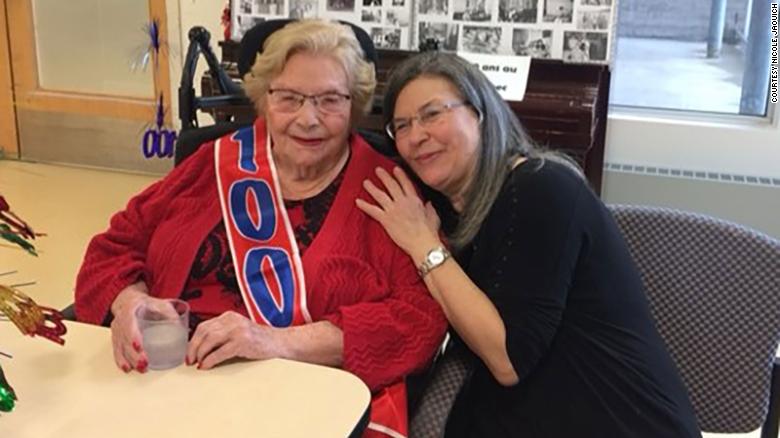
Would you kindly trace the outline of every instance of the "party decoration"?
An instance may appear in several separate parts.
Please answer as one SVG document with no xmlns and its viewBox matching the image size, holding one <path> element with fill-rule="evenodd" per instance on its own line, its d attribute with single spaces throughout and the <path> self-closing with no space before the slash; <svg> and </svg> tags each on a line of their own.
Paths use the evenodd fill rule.
<svg viewBox="0 0 780 438">
<path fill-rule="evenodd" d="M 13 322 L 24 334 L 32 336 L 38 335 L 64 346 L 63 336 L 67 330 L 62 321 L 62 315 L 56 310 L 38 305 L 28 296 L 16 289 L 22 284 L 8 286 L 0 285 L 0 322 Z M 15 244 L 26 250 L 30 254 L 37 256 L 35 248 L 29 241 L 46 234 L 37 233 L 24 221 L 10 210 L 10 206 L 3 196 L 0 196 L 0 238 Z M 14 409 L 15 404 L 18 399 L 15 392 L 6 378 L 1 366 L 0 369 L 0 412 L 9 412 Z M 9 354 L 0 351 L 0 356 L 11 358 Z M 0 273 L 0 276 L 12 274 L 16 271 Z"/>
<path fill-rule="evenodd" d="M 30 226 L 10 210 L 10 206 L 3 196 L 0 195 L 0 238 L 19 246 L 31 254 L 37 256 L 35 248 L 30 241 L 40 236 L 45 236 L 45 234 L 34 232 Z"/>
<path fill-rule="evenodd" d="M 145 127 L 141 142 L 142 153 L 147 160 L 154 157 L 161 158 L 171 158 L 174 154 L 174 146 L 177 135 L 175 130 L 164 125 L 166 112 L 163 95 L 161 92 L 155 106 L 155 116 L 154 121 Z M 159 67 L 158 59 L 161 54 L 167 51 L 167 45 L 161 37 L 161 31 L 158 19 L 154 18 L 144 26 L 144 34 L 147 41 L 141 50 L 140 55 L 135 57 L 131 64 L 133 71 L 141 68 L 145 70 L 151 62 L 156 72 Z"/>
<path fill-rule="evenodd" d="M 131 64 L 131 69 L 134 71 L 140 69 L 145 71 L 150 62 L 154 62 L 156 69 L 159 55 L 164 46 L 160 39 L 159 22 L 157 19 L 152 19 L 149 23 L 143 26 L 144 33 L 148 39 L 147 43 L 139 50 L 139 54 L 132 59 Z"/>
<path fill-rule="evenodd" d="M 160 158 L 169 158 L 174 156 L 174 147 L 177 136 L 176 131 L 165 126 L 164 123 L 166 111 L 164 105 L 163 95 L 161 93 L 155 111 L 156 115 L 154 124 L 146 129 L 143 136 L 141 145 L 144 156 L 146 159 L 156 156 Z"/>
<path fill-rule="evenodd" d="M 15 407 L 15 403 L 18 399 L 13 389 L 10 384 L 7 380 L 1 367 L 0 368 L 0 412 L 9 412 Z"/>
<path fill-rule="evenodd" d="M 228 1 L 225 6 L 222 13 L 221 20 L 221 24 L 223 28 L 223 36 L 225 40 L 229 40 L 231 37 L 231 14 L 230 1 Z"/>
<path fill-rule="evenodd" d="M 31 336 L 41 336 L 61 345 L 65 343 L 62 337 L 67 331 L 63 322 L 63 316 L 59 311 L 43 306 L 38 305 L 33 299 L 12 286 L 0 285 L 0 313 L 9 318 L 23 334 Z"/>
</svg>

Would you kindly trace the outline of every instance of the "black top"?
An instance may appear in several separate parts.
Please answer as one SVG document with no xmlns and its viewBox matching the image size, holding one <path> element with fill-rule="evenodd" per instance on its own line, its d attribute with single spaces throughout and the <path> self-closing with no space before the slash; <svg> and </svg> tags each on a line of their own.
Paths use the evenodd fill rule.
<svg viewBox="0 0 780 438">
<path fill-rule="evenodd" d="M 558 162 L 529 160 L 513 170 L 474 241 L 457 258 L 469 276 L 497 307 L 506 327 L 508 355 L 521 381 L 512 387 L 501 387 L 481 361 L 475 359 L 473 372 L 460 392 L 448 420 L 446 437 L 646 437 L 651 438 L 700 437 L 693 409 L 677 371 L 655 327 L 639 276 L 620 232 L 606 207 L 577 175 Z"/>
</svg>

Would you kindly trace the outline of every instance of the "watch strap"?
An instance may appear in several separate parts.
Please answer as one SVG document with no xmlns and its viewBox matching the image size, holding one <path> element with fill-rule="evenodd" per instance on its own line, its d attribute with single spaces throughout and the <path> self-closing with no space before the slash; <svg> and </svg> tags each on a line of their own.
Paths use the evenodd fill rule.
<svg viewBox="0 0 780 438">
<path fill-rule="evenodd" d="M 431 271 L 444 263 L 448 259 L 451 257 L 451 253 L 441 245 L 430 250 L 426 256 L 425 260 L 420 265 L 418 268 L 418 273 L 422 279 Z"/>
</svg>

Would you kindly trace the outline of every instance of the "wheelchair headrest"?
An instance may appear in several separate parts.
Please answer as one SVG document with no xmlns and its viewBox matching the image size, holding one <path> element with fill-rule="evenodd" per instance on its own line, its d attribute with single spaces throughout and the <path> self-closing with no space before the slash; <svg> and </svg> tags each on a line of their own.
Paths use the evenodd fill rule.
<svg viewBox="0 0 780 438">
<path fill-rule="evenodd" d="M 237 65 L 240 77 L 243 78 L 251 69 L 254 64 L 257 54 L 262 53 L 265 41 L 270 35 L 288 24 L 298 20 L 290 19 L 275 19 L 258 23 L 244 34 L 240 42 L 239 55 Z M 372 40 L 365 30 L 351 23 L 339 20 L 339 23 L 349 26 L 353 31 L 364 53 L 366 60 L 373 63 L 376 67 L 377 57 L 377 53 Z"/>
</svg>

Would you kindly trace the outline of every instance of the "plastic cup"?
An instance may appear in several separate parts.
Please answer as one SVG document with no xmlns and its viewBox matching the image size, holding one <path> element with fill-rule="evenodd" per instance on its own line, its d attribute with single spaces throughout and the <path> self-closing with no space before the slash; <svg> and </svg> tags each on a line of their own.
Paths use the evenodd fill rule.
<svg viewBox="0 0 780 438">
<path fill-rule="evenodd" d="M 186 355 L 189 326 L 189 305 L 184 301 L 177 299 L 167 299 L 156 302 L 152 305 L 140 307 L 137 314 L 139 329 L 142 335 L 143 348 L 146 353 L 148 361 L 148 368 L 152 370 L 163 370 L 177 367 L 183 363 Z"/>
</svg>

